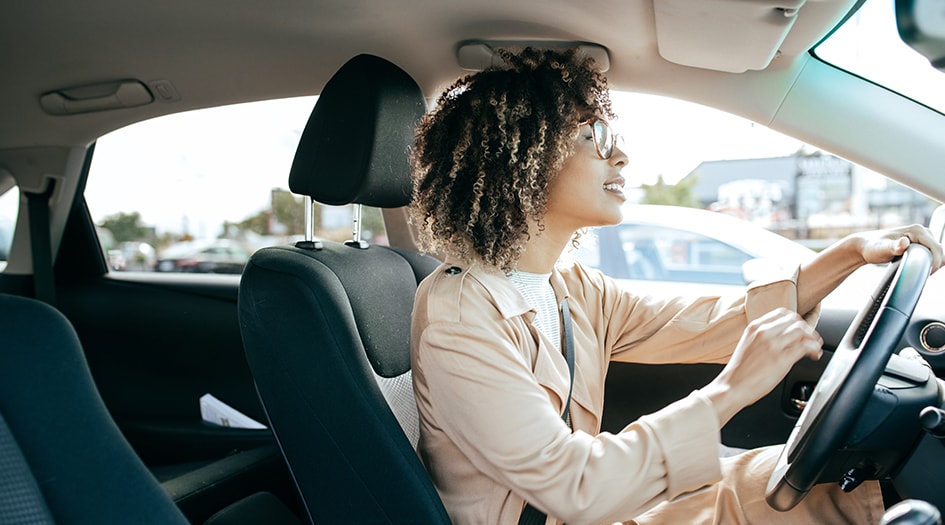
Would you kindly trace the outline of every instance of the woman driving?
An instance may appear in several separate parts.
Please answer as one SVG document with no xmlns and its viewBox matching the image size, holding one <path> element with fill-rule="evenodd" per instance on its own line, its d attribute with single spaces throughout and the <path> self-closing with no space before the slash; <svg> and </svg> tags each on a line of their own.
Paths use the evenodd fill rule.
<svg viewBox="0 0 945 525">
<path fill-rule="evenodd" d="M 779 453 L 779 446 L 753 450 L 731 458 L 719 459 L 720 430 L 734 414 L 772 390 L 799 359 L 819 359 L 822 341 L 814 329 L 819 302 L 859 265 L 888 262 L 916 241 L 931 248 L 935 270 L 942 265 L 942 249 L 923 226 L 856 234 L 844 238 L 783 278 L 755 284 L 741 297 L 658 298 L 637 295 L 599 272 L 560 257 L 585 228 L 620 223 L 626 182 L 620 171 L 628 161 L 607 121 L 614 119 L 606 80 L 590 58 L 577 51 L 525 50 L 519 53 L 501 52 L 506 65 L 465 76 L 449 87 L 420 124 L 412 157 L 415 179 L 412 219 L 420 231 L 422 246 L 446 261 L 419 286 L 413 314 L 412 371 L 421 424 L 419 453 L 455 523 L 648 523 L 878 523 L 884 509 L 879 484 L 869 481 L 849 495 L 830 485 L 818 486 L 799 506 L 787 513 L 774 512 L 764 501 L 765 484 Z M 600 432 L 605 379 L 610 361 L 645 363 L 726 363 L 721 373 L 703 388 L 657 412 L 630 422 L 618 433 Z"/>
</svg>

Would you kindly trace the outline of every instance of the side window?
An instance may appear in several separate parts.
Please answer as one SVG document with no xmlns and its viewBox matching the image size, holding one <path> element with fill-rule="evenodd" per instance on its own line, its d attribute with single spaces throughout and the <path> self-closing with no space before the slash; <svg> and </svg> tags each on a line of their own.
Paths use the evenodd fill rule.
<svg viewBox="0 0 945 525">
<path fill-rule="evenodd" d="M 921 223 L 926 224 L 938 203 L 873 171 L 742 118 L 696 104 L 663 97 L 625 92 L 612 92 L 616 131 L 623 135 L 628 162 L 621 172 L 627 182 L 624 221 L 618 228 L 598 228 L 581 237 L 576 259 L 615 278 L 634 281 L 631 285 L 644 292 L 689 293 L 695 288 L 670 286 L 673 282 L 742 287 L 754 277 L 784 270 L 851 232 Z M 700 287 L 698 292 L 721 293 L 732 291 Z M 648 289 L 646 282 L 663 283 Z"/>
<path fill-rule="evenodd" d="M 661 227 L 625 225 L 619 229 L 625 255 L 631 268 L 644 268 L 647 272 L 636 278 L 658 279 L 679 282 L 711 282 L 723 284 L 744 284 L 742 276 L 742 264 L 753 257 L 720 241 L 693 232 Z M 631 275 L 637 273 L 632 270 Z"/>
<path fill-rule="evenodd" d="M 598 229 L 589 243 L 581 242 L 582 251 L 587 251 L 586 244 L 595 252 L 592 256 L 578 257 L 583 263 L 596 266 L 613 277 L 635 280 L 726 284 L 743 285 L 742 265 L 754 256 L 717 240 L 689 231 L 649 224 L 626 222 L 617 226 Z"/>
<path fill-rule="evenodd" d="M 138 123 L 101 137 L 97 143 L 85 195 L 111 269 L 118 271 L 149 271 L 239 273 L 252 252 L 260 247 L 297 241 L 304 235 L 303 199 L 287 190 L 288 174 L 301 133 L 316 100 L 314 96 L 243 104 L 181 113 Z M 316 205 L 316 237 L 344 241 L 351 237 L 352 208 Z M 363 237 L 373 243 L 386 243 L 380 210 L 363 210 Z"/>
<path fill-rule="evenodd" d="M 19 206 L 19 191 L 16 186 L 0 194 L 0 272 L 6 268 L 12 243 L 15 224 Z"/>
</svg>

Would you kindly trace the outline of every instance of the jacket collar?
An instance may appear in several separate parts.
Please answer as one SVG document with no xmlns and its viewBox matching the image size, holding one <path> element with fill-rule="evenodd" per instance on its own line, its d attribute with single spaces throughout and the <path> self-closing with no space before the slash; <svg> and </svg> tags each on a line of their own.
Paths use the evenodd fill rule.
<svg viewBox="0 0 945 525">
<path fill-rule="evenodd" d="M 467 274 L 478 281 L 487 291 L 504 319 L 508 319 L 526 314 L 533 311 L 525 299 L 503 271 L 490 265 L 479 263 L 474 263 L 468 266 Z M 569 295 L 560 271 L 556 267 L 552 272 L 550 280 L 558 302 Z"/>
</svg>

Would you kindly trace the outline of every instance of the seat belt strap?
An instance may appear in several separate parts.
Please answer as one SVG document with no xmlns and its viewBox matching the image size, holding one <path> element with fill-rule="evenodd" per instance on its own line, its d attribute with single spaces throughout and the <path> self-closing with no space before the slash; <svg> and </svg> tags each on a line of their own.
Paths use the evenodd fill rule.
<svg viewBox="0 0 945 525">
<path fill-rule="evenodd" d="M 568 426 L 573 428 L 570 419 L 570 407 L 573 390 L 575 361 L 572 322 L 567 297 L 561 301 L 560 306 L 563 324 L 565 342 L 565 355 L 569 370 L 570 382 L 568 397 L 563 411 L 562 418 Z M 517 525 L 543 525 L 546 521 L 547 515 L 533 506 L 528 502 L 523 509 Z"/>
<path fill-rule="evenodd" d="M 50 181 L 46 190 L 41 193 L 24 192 L 27 200 L 31 247 L 35 298 L 55 307 L 55 289 L 51 243 L 49 200 L 53 192 L 55 185 L 54 181 Z"/>
</svg>

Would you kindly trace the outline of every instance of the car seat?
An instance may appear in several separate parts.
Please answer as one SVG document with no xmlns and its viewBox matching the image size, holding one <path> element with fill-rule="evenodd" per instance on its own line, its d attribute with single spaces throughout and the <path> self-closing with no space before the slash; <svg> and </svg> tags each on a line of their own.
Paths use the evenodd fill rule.
<svg viewBox="0 0 945 525">
<path fill-rule="evenodd" d="M 292 245 L 265 248 L 253 254 L 242 275 L 239 298 L 240 327 L 247 357 L 263 407 L 311 519 L 315 523 L 449 523 L 448 516 L 415 450 L 418 431 L 417 412 L 411 383 L 409 334 L 414 296 L 418 282 L 439 264 L 436 259 L 409 251 L 370 244 L 356 237 L 346 243 L 308 239 Z M 407 153 L 426 106 L 417 83 L 396 65 L 373 55 L 359 55 L 345 64 L 324 87 L 300 140 L 289 178 L 290 191 L 322 204 L 398 208 L 409 203 L 412 191 Z"/>
<path fill-rule="evenodd" d="M 94 383 L 78 337 L 69 321 L 56 309 L 35 299 L 0 293 L 0 333 L 4 337 L 0 350 L 0 524 L 11 525 L 135 523 L 145 525 L 187 525 L 189 517 L 140 460 L 109 414 Z M 241 525 L 259 523 L 286 525 L 299 524 L 298 518 L 271 492 L 256 492 L 231 502 L 222 494 L 211 502 L 224 505 L 204 525 Z M 214 465 L 212 475 L 196 477 L 175 485 L 189 495 L 196 486 L 209 490 L 213 484 L 223 484 L 219 476 L 229 473 L 223 462 Z"/>
<path fill-rule="evenodd" d="M 78 337 L 67 319 L 51 306 L 33 299 L 0 294 L 0 332 L 4 340 L 0 352 L 0 523 L 19 524 L 68 523 L 83 524 L 125 523 L 166 525 L 177 524 L 186 525 L 188 521 L 134 452 L 109 415 L 91 377 Z"/>
</svg>

